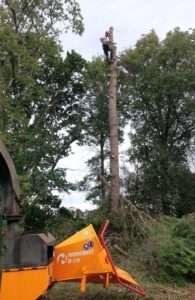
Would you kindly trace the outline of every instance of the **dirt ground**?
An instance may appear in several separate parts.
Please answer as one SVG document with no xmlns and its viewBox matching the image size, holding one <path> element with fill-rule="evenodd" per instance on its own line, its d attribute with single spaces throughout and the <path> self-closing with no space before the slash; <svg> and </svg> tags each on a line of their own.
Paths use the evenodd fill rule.
<svg viewBox="0 0 195 300">
<path fill-rule="evenodd" d="M 123 300 L 121 299 L 135 300 L 142 299 L 142 298 L 133 295 L 119 286 L 113 286 L 107 290 L 99 286 L 89 284 L 85 293 L 79 293 L 79 284 L 71 284 L 68 283 L 64 284 L 59 284 L 54 287 L 46 296 L 46 300 Z M 153 284 L 145 285 L 145 290 L 147 295 L 144 299 L 147 300 L 195 300 L 195 285 L 190 285 L 184 288 L 176 288 L 159 285 Z"/>
<path fill-rule="evenodd" d="M 195 285 L 190 285 L 187 287 L 183 288 L 173 287 L 175 288 L 164 286 L 155 286 L 154 284 L 154 288 L 152 291 L 152 286 L 150 286 L 148 293 L 153 297 L 150 299 L 159 300 L 195 300 Z"/>
</svg>

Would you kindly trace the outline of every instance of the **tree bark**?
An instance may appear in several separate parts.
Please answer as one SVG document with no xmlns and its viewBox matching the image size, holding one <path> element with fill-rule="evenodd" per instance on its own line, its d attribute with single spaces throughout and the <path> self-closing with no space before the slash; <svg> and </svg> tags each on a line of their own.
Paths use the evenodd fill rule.
<svg viewBox="0 0 195 300">
<path fill-rule="evenodd" d="M 109 36 L 110 46 L 113 52 L 113 61 L 110 62 L 110 69 L 109 92 L 109 117 L 110 139 L 110 165 L 111 183 L 110 188 L 111 186 L 110 193 L 110 211 L 114 213 L 118 212 L 119 202 L 120 190 L 119 183 L 119 170 L 118 147 L 118 127 L 117 104 L 117 68 L 116 51 L 116 47 L 113 40 L 113 27 L 110 27 L 109 32 Z"/>
<path fill-rule="evenodd" d="M 100 178 L 106 177 L 105 176 L 105 168 L 104 164 L 105 160 L 104 145 L 105 145 L 104 139 L 104 135 L 103 132 L 101 132 L 100 137 Z M 101 200 L 103 203 L 106 199 L 106 188 L 104 183 L 102 179 L 101 180 Z"/>
</svg>

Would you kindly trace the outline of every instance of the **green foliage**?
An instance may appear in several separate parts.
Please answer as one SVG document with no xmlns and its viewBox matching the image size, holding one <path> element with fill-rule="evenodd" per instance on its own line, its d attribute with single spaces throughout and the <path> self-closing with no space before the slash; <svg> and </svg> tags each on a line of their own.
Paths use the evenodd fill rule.
<svg viewBox="0 0 195 300">
<path fill-rule="evenodd" d="M 176 227 L 175 225 L 174 231 L 174 235 L 180 237 L 184 240 L 185 243 L 189 245 L 191 250 L 195 251 L 195 245 L 194 241 L 195 237 L 195 213 L 190 213 L 192 214 L 185 215 L 181 220 L 180 218 L 180 223 L 179 221 Z"/>
<path fill-rule="evenodd" d="M 47 219 L 46 224 L 46 229 L 54 235 L 58 243 L 66 239 L 74 234 L 81 229 L 88 225 L 86 219 L 79 210 L 75 211 L 72 211 L 67 209 L 63 207 L 62 206 L 59 210 L 54 213 Z"/>
<path fill-rule="evenodd" d="M 121 233 L 123 234 L 124 225 L 123 222 L 122 217 L 120 212 L 119 212 L 116 214 L 108 213 L 108 207 L 109 203 L 104 203 L 101 207 L 88 213 L 86 217 L 87 223 L 92 223 L 92 224 L 97 232 L 98 232 L 102 225 L 105 220 L 109 220 L 110 222 L 109 226 L 108 227 L 107 232 Z"/>
<path fill-rule="evenodd" d="M 156 219 L 152 219 L 138 211 L 136 216 L 136 211 L 130 218 L 129 211 L 127 208 L 116 215 L 107 215 L 106 208 L 102 208 L 91 212 L 87 215 L 87 222 L 92 223 L 97 232 L 105 219 L 109 219 L 110 223 L 106 235 L 110 250 L 113 256 L 116 260 L 121 262 L 121 258 L 115 250 L 115 245 L 119 246 L 119 248 L 126 252 L 125 257 L 129 254 L 130 262 L 125 264 L 127 270 L 129 264 L 136 272 L 140 272 L 147 282 L 149 277 L 158 282 L 172 284 L 183 285 L 187 282 L 194 282 L 195 278 L 195 247 L 194 243 L 195 235 L 195 214 L 189 214 L 180 219 L 173 217 L 156 217 Z"/>
<path fill-rule="evenodd" d="M 110 69 L 103 59 L 101 57 L 97 57 L 87 64 L 87 67 L 85 72 L 84 81 L 85 88 L 87 92 L 83 99 L 85 110 L 85 139 L 81 142 L 91 148 L 92 156 L 87 160 L 87 165 L 89 169 L 89 173 L 80 183 L 80 189 L 86 191 L 87 191 L 87 200 L 93 201 L 93 203 L 101 205 L 104 202 L 108 200 L 108 195 L 106 183 L 110 181 L 109 170 L 109 143 L 110 135 L 108 109 L 108 86 Z M 126 110 L 125 103 L 121 94 L 122 88 L 119 81 L 117 108 L 118 108 L 119 130 L 119 142 L 123 142 L 123 130 L 126 120 Z"/>
<path fill-rule="evenodd" d="M 106 199 L 106 189 L 101 177 L 108 178 L 108 163 L 107 163 L 109 152 L 109 130 L 108 121 L 107 78 L 107 71 L 105 62 L 103 62 L 101 58 L 97 58 L 88 64 L 85 72 L 84 81 L 86 91 L 87 91 L 83 99 L 85 110 L 85 136 L 83 143 L 93 149 L 93 156 L 87 160 L 87 164 L 89 169 L 89 173 L 80 183 L 80 189 L 88 192 L 87 196 L 87 200 L 91 200 L 97 204 L 101 204 Z"/>
<path fill-rule="evenodd" d="M 7 130 L 3 131 L 5 140 L 12 155 L 20 178 L 22 191 L 21 196 L 26 211 L 28 202 L 31 208 L 34 205 L 39 205 L 56 209 L 60 203 L 56 196 L 52 196 L 55 189 L 66 192 L 74 187 L 66 181 L 66 170 L 59 167 L 58 163 L 60 159 L 68 155 L 71 150 L 71 144 L 81 138 L 82 131 L 78 124 L 82 125 L 82 108 L 79 104 L 79 98 L 83 91 L 81 80 L 80 70 L 84 67 L 84 62 L 80 56 L 74 52 L 68 54 L 64 61 L 60 56 L 57 46 L 55 51 L 44 53 L 45 57 L 40 66 L 41 72 L 37 73 L 32 76 L 33 85 L 34 89 L 28 88 L 28 84 L 23 86 L 19 92 L 12 88 L 13 100 L 9 98 L 8 107 L 6 111 L 8 118 L 6 125 Z M 17 108 L 13 109 L 14 105 L 17 100 Z M 51 48 L 47 50 L 55 50 Z M 76 62 L 73 65 L 72 61 Z"/>
<path fill-rule="evenodd" d="M 79 4 L 74 0 L 54 0 L 30 1 L 27 2 L 22 0 L 15 1 L 1 1 L 0 9 L 1 19 L 1 26 L 14 26 L 14 33 L 21 32 L 19 33 L 35 31 L 42 35 L 56 36 L 60 32 L 56 25 L 61 25 L 62 30 L 66 31 L 71 30 L 75 33 L 82 34 L 84 27 L 82 22 L 82 18 Z"/>
<path fill-rule="evenodd" d="M 7 1 L 0 4 L 0 88 L 1 92 L 0 99 L 0 138 L 4 140 L 13 158 L 20 181 L 21 191 L 21 200 L 26 218 L 26 229 L 36 229 L 44 227 L 45 223 L 52 212 L 58 209 L 61 201 L 53 192 L 57 190 L 67 192 L 74 187 L 66 179 L 66 170 L 59 167 L 58 162 L 69 154 L 72 143 L 81 139 L 82 135 L 82 120 L 84 112 L 80 100 L 84 92 L 82 80 L 82 73 L 85 66 L 85 62 L 80 55 L 72 51 L 63 58 L 61 47 L 57 39 L 59 33 L 56 28 L 58 22 L 64 23 L 65 27 L 79 33 L 83 31 L 82 19 L 77 1 L 63 1 L 59 0 L 53 1 L 17 1 Z"/>
<path fill-rule="evenodd" d="M 192 238 L 194 238 L 195 232 L 195 220 L 194 216 L 189 215 L 181 219 L 172 218 L 161 218 L 159 223 L 158 221 L 153 229 L 152 227 L 151 230 L 150 237 L 144 246 L 144 257 L 145 263 L 156 279 L 163 283 L 166 282 L 173 283 L 175 282 L 181 285 L 185 283 L 186 280 L 195 280 L 195 249 L 194 244 Z"/>
<path fill-rule="evenodd" d="M 129 113 L 131 121 L 131 140 L 132 146 L 129 152 L 130 156 L 130 160 L 135 162 L 143 176 L 138 184 L 139 191 L 142 197 L 133 200 L 136 202 L 144 202 L 147 209 L 156 212 L 161 212 L 168 215 L 177 213 L 177 208 L 179 211 L 179 204 L 183 199 L 182 195 L 186 190 L 181 191 L 179 184 L 179 177 L 183 170 L 188 170 L 188 153 L 194 149 L 190 146 L 193 144 L 195 124 L 194 119 L 195 106 L 194 102 L 195 74 L 195 36 L 194 31 L 182 32 L 178 28 L 168 33 L 164 40 L 161 42 L 155 32 L 153 31 L 139 40 L 134 48 L 125 51 L 121 56 L 121 64 L 123 68 L 123 84 L 129 106 Z M 190 201 L 195 201 L 192 197 Z M 184 209 L 183 214 L 187 213 Z"/>
<path fill-rule="evenodd" d="M 123 167 L 121 174 L 121 186 L 123 190 L 124 195 L 134 203 L 139 208 L 150 213 L 161 213 L 162 211 L 161 199 L 162 195 L 161 192 L 162 186 L 156 186 L 157 181 L 156 174 L 151 168 L 149 172 L 144 172 L 138 168 L 134 172 L 130 172 L 127 167 Z M 195 180 L 194 173 L 190 171 L 188 167 L 184 166 L 177 166 L 172 172 L 167 179 L 169 182 L 169 194 L 167 191 L 166 200 L 167 202 L 171 203 L 171 208 L 170 213 L 179 217 L 181 217 L 184 215 L 195 211 Z"/>
<path fill-rule="evenodd" d="M 188 169 L 182 168 L 178 173 L 176 179 L 177 177 L 176 183 L 176 187 L 179 196 L 175 203 L 177 216 L 181 217 L 183 215 L 188 214 L 195 211 L 195 178 L 194 173 L 188 170 Z"/>
</svg>

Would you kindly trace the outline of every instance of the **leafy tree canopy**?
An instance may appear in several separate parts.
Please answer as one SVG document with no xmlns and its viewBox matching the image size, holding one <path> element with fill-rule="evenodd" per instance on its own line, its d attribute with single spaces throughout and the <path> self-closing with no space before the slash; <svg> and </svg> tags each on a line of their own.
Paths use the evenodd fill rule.
<svg viewBox="0 0 195 300">
<path fill-rule="evenodd" d="M 85 67 L 85 62 L 80 55 L 73 51 L 63 58 L 61 48 L 56 39 L 58 31 L 56 29 L 59 22 L 65 23 L 66 29 L 70 29 L 80 34 L 83 30 L 82 19 L 77 1 L 33 1 L 3 1 L 0 6 L 0 91 L 0 138 L 6 142 L 15 162 L 21 185 L 21 197 L 26 214 L 31 214 L 33 208 L 33 216 L 38 219 L 39 223 L 32 221 L 31 226 L 38 223 L 37 227 L 43 227 L 44 223 L 43 214 L 45 218 L 53 209 L 57 209 L 61 202 L 58 196 L 53 196 L 53 191 L 69 191 L 73 186 L 66 181 L 66 170 L 59 167 L 58 163 L 60 159 L 68 155 L 73 142 L 81 139 L 82 130 L 80 126 L 82 122 L 83 110 L 80 104 L 80 99 L 83 93 L 82 73 Z"/>
<path fill-rule="evenodd" d="M 192 149 L 194 139 L 195 127 L 195 60 L 195 31 L 183 32 L 177 27 L 176 29 L 168 33 L 164 40 L 160 41 L 158 37 L 154 31 L 143 37 L 137 42 L 135 48 L 126 50 L 121 57 L 121 63 L 124 69 L 125 86 L 127 91 L 127 96 L 129 103 L 129 109 L 131 120 L 131 138 L 132 142 L 131 157 L 141 168 L 142 178 L 142 188 L 145 192 L 143 201 L 148 203 L 148 207 L 166 214 L 174 213 L 175 209 L 174 201 L 178 201 L 177 174 L 182 169 L 188 166 L 188 151 Z"/>
</svg>

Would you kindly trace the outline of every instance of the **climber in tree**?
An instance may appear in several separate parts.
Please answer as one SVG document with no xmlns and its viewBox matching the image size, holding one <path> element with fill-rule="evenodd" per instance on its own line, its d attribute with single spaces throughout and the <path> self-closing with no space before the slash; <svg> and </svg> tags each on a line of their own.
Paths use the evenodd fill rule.
<svg viewBox="0 0 195 300">
<path fill-rule="evenodd" d="M 105 33 L 105 36 L 100 38 L 100 40 L 102 43 L 103 50 L 106 57 L 106 61 L 109 63 L 113 62 L 113 51 L 111 45 L 110 47 L 109 37 L 109 33 L 107 30 Z"/>
</svg>

